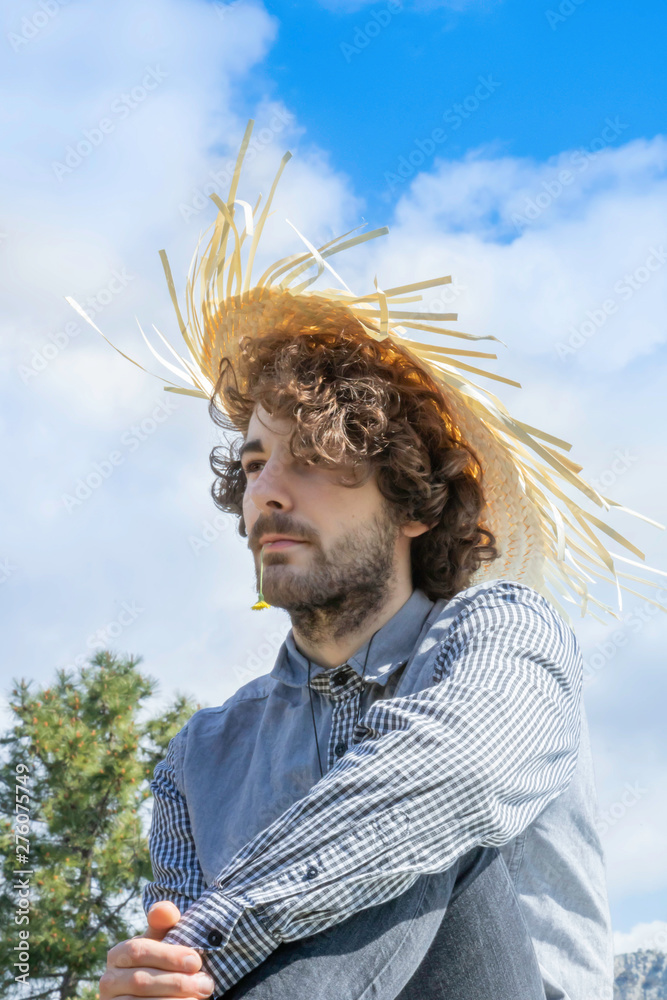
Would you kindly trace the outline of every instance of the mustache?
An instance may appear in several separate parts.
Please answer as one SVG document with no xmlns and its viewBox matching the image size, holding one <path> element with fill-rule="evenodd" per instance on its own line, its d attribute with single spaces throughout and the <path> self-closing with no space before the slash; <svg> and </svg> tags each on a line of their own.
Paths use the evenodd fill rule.
<svg viewBox="0 0 667 1000">
<path fill-rule="evenodd" d="M 248 536 L 248 544 L 251 549 L 259 548 L 259 539 L 265 534 L 280 534 L 297 538 L 309 542 L 318 543 L 319 536 L 313 529 L 293 521 L 290 516 L 277 511 L 271 516 L 260 514 Z"/>
</svg>

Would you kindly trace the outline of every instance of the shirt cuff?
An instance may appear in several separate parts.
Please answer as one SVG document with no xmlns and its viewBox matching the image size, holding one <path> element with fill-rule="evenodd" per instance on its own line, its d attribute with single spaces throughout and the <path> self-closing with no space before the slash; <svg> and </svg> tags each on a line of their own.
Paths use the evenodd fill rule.
<svg viewBox="0 0 667 1000">
<path fill-rule="evenodd" d="M 221 996 L 245 975 L 256 967 L 276 949 L 279 943 L 260 922 L 257 911 L 230 897 L 224 896 L 216 886 L 207 889 L 181 917 L 177 925 L 169 930 L 163 941 L 168 944 L 184 945 L 196 949 L 202 956 L 202 970 L 212 976 L 216 984 L 216 989 L 213 995 L 216 999 Z"/>
</svg>

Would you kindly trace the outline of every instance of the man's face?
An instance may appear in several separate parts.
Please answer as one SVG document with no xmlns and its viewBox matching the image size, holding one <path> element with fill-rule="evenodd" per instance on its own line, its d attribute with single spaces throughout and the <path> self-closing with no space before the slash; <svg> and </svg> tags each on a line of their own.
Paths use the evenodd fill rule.
<svg viewBox="0 0 667 1000">
<path fill-rule="evenodd" d="M 340 484 L 341 473 L 350 473 L 350 468 L 308 465 L 293 458 L 288 448 L 293 421 L 274 417 L 258 405 L 251 418 L 240 457 L 247 480 L 243 501 L 243 514 L 259 583 L 260 553 L 263 548 L 263 594 L 270 604 L 297 613 L 317 608 L 335 613 L 355 605 L 363 617 L 381 606 L 391 589 L 397 558 L 409 558 L 409 539 L 395 522 L 378 487 L 375 472 L 360 486 L 351 487 Z M 268 541 L 278 535 L 294 540 Z"/>
</svg>

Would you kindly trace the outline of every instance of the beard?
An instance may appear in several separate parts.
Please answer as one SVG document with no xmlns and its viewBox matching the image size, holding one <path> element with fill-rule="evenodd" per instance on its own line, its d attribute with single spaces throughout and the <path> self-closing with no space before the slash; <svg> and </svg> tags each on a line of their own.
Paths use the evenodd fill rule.
<svg viewBox="0 0 667 1000">
<path fill-rule="evenodd" d="M 328 639 L 338 641 L 346 634 L 357 629 L 383 607 L 393 592 L 394 584 L 395 545 L 399 532 L 398 523 L 386 507 L 382 514 L 374 516 L 371 521 L 352 530 L 336 540 L 326 553 L 315 539 L 308 538 L 312 552 L 308 569 L 298 570 L 289 565 L 289 555 L 277 551 L 264 554 L 263 592 L 267 602 L 288 612 L 292 623 L 303 636 L 312 642 Z M 261 528 L 253 533 L 258 536 L 266 530 L 290 534 L 291 526 L 281 523 L 281 514 L 277 512 L 270 518 L 274 522 L 271 529 Z"/>
</svg>

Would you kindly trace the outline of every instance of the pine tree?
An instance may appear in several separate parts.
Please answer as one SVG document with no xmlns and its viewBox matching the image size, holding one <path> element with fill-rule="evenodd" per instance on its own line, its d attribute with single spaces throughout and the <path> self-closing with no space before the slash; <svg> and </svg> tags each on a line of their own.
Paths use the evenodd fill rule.
<svg viewBox="0 0 667 1000">
<path fill-rule="evenodd" d="M 54 684 L 31 693 L 31 682 L 15 681 L 8 703 L 16 722 L 0 742 L 5 748 L 0 774 L 0 843 L 3 849 L 2 878 L 0 885 L 0 941 L 4 956 L 12 956 L 0 972 L 0 996 L 27 999 L 95 998 L 109 947 L 142 931 L 146 924 L 140 899 L 143 882 L 152 877 L 146 836 L 150 813 L 149 783 L 156 763 L 164 756 L 168 742 L 198 707 L 183 694 L 163 713 L 148 719 L 145 703 L 155 692 L 158 682 L 135 669 L 141 658 L 121 658 L 105 650 L 97 654 L 75 676 L 61 669 Z M 16 980 L 29 964 L 29 976 Z"/>
</svg>

